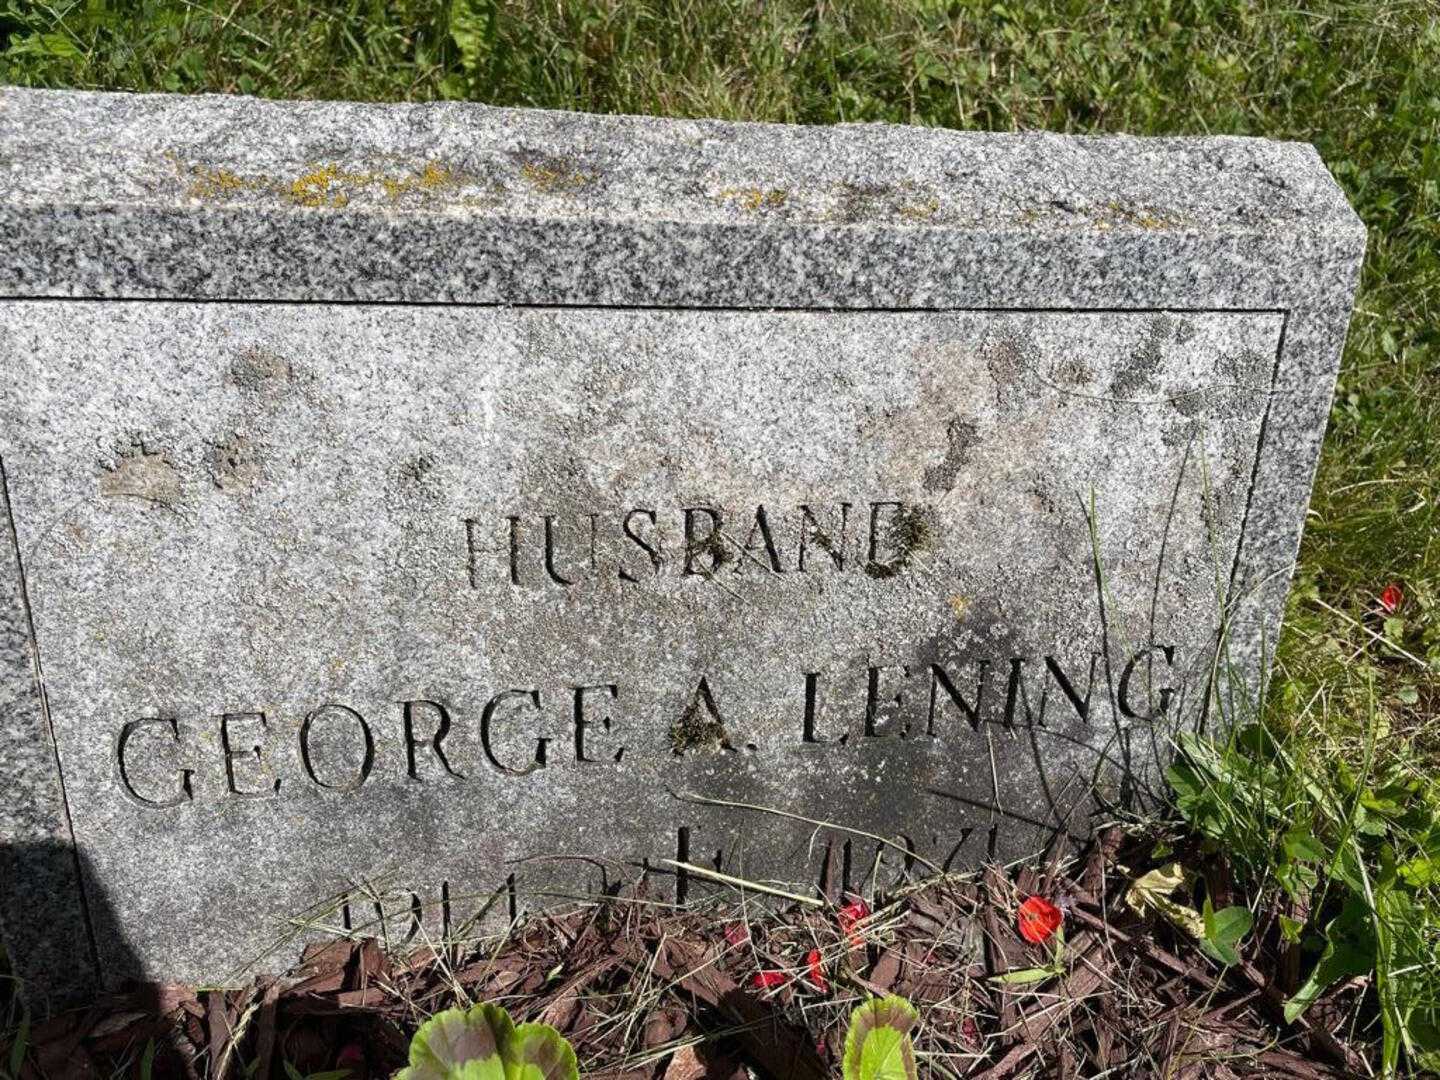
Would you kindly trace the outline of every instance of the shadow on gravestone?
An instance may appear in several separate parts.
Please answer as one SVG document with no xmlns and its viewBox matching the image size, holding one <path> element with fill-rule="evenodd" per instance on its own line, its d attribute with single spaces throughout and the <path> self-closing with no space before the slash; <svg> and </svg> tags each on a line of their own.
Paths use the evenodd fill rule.
<svg viewBox="0 0 1440 1080">
<path fill-rule="evenodd" d="M 986 732 L 993 759 L 997 742 L 1009 743 L 1029 768 L 1033 789 L 1015 806 L 997 782 L 987 800 L 941 786 L 926 786 L 925 794 L 964 807 L 975 815 L 979 844 L 966 837 L 957 848 L 970 841 L 970 850 L 992 861 L 1007 861 L 995 843 L 1001 824 L 1026 836 L 1030 853 L 1054 857 L 1081 851 L 1100 822 L 1160 813 L 1168 801 L 1166 771 L 1175 759 L 1175 749 L 1184 731 L 1204 730 L 1209 709 L 1232 719 L 1251 714 L 1256 707 L 1253 699 L 1213 702 L 1209 687 L 1218 670 L 1229 670 L 1234 680 L 1243 677 L 1224 661 L 1215 661 L 1213 642 L 1175 687 L 1156 690 L 1151 677 L 1135 664 L 1136 682 L 1146 684 L 1133 696 L 1144 700 L 1138 716 L 1125 685 L 1132 675 L 1125 668 L 1118 697 L 1126 706 L 1110 705 L 1112 729 L 1108 741 L 1094 744 L 1061 727 L 1046 725 L 1043 716 Z M 1113 672 L 1107 670 L 1100 696 L 1115 697 Z M 1084 752 L 1055 764 L 1061 745 Z M 1198 695 L 1187 691 L 1193 679 L 1200 688 Z M 1216 629 L 1213 640 L 1223 642 L 1224 630 Z M 1115 722 L 1122 714 L 1132 717 L 1127 723 Z M 1155 651 L 1147 645 L 1139 655 Z"/>
<path fill-rule="evenodd" d="M 85 856 L 71 845 L 57 842 L 30 842 L 0 846 L 0 897 L 3 901 L 3 926 L 9 969 L 34 1020 L 90 1001 L 122 980 L 142 973 L 140 962 L 118 931 L 114 913 L 88 871 Z M 83 897 L 76 888 L 77 873 L 90 885 Z M 102 970 L 96 941 L 104 942 L 105 963 Z"/>
</svg>

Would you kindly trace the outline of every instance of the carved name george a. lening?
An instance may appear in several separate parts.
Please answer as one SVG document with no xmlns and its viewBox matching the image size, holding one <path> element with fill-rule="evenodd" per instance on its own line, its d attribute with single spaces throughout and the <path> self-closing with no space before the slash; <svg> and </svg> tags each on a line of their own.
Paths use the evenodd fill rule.
<svg viewBox="0 0 1440 1080">
<path fill-rule="evenodd" d="M 159 811 L 198 800 L 278 798 L 300 785 L 346 794 L 362 792 L 382 759 L 393 774 L 419 782 L 443 776 L 466 779 L 453 750 L 462 740 L 479 751 L 473 758 L 481 769 L 518 777 L 543 769 L 625 765 L 641 751 L 627 749 L 625 725 L 616 717 L 635 696 L 618 683 L 556 684 L 505 688 L 491 694 L 482 708 L 467 714 L 440 700 L 412 699 L 359 708 L 336 702 L 322 702 L 297 717 L 279 717 L 244 707 L 197 719 L 150 715 L 124 721 L 114 740 L 115 778 L 123 794 L 135 805 Z M 982 659 L 963 665 L 874 665 L 864 669 L 864 691 L 851 704 L 823 702 L 828 676 L 821 672 L 797 672 L 797 684 L 804 689 L 792 725 L 793 744 L 839 748 L 881 738 L 966 740 L 990 724 L 1007 730 L 1096 722 L 1095 707 L 1110 696 L 1103 655 L 1094 652 L 1084 672 L 1067 672 L 1053 656 Z M 1176 672 L 1175 646 L 1157 644 L 1138 649 L 1114 670 L 1114 709 L 1125 722 L 1156 722 L 1166 715 L 1176 691 L 1172 685 L 1151 686 L 1157 667 Z M 686 701 L 674 703 L 673 723 L 699 721 L 731 734 L 714 748 L 727 753 L 757 753 L 755 744 L 736 740 L 737 720 L 703 674 Z M 199 783 L 200 728 L 208 723 L 218 728 L 220 761 L 208 786 Z M 691 750 L 678 743 L 648 753 L 679 756 Z M 377 754 L 383 735 L 386 746 L 403 746 L 403 753 Z"/>
</svg>

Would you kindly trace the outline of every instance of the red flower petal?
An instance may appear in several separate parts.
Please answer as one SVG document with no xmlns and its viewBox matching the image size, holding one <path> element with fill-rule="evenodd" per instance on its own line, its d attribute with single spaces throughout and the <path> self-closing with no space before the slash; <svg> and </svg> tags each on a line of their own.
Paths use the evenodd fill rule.
<svg viewBox="0 0 1440 1080">
<path fill-rule="evenodd" d="M 823 993 L 829 993 L 829 984 L 824 974 L 821 958 L 820 949 L 812 949 L 806 957 L 807 973 L 808 980 L 815 988 Z"/>
<path fill-rule="evenodd" d="M 1379 598 L 1380 607 L 1387 613 L 1394 613 L 1404 603 L 1404 593 L 1398 585 L 1393 583 L 1385 588 Z"/>
<path fill-rule="evenodd" d="M 727 943 L 732 947 L 739 947 L 750 940 L 750 934 L 748 926 L 743 923 L 731 923 L 726 926 L 724 932 Z"/>
<path fill-rule="evenodd" d="M 1032 943 L 1040 943 L 1048 939 L 1059 927 L 1063 920 L 1063 914 L 1059 909 L 1048 901 L 1038 896 L 1032 896 L 1023 902 L 1018 909 L 1018 929 L 1023 938 Z"/>
<path fill-rule="evenodd" d="M 871 913 L 865 901 L 861 898 L 851 902 L 840 909 L 838 915 L 838 920 L 842 929 L 847 929 L 856 922 L 868 917 Z"/>
<path fill-rule="evenodd" d="M 855 900 L 841 908 L 837 914 L 837 921 L 840 929 L 848 938 L 852 946 L 857 947 L 864 943 L 861 933 L 855 929 L 856 924 L 869 917 L 871 912 L 863 898 Z"/>
<path fill-rule="evenodd" d="M 789 980 L 785 972 L 774 970 L 758 971 L 753 978 L 753 985 L 760 989 L 772 989 L 783 985 Z"/>
</svg>

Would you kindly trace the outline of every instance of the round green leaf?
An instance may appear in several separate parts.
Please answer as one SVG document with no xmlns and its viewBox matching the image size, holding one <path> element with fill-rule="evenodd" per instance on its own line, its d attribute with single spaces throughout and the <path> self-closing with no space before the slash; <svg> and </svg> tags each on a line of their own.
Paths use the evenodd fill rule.
<svg viewBox="0 0 1440 1080">
<path fill-rule="evenodd" d="M 502 1047 L 506 1080 L 578 1080 L 578 1065 L 574 1050 L 565 1038 L 553 1027 L 538 1023 L 526 1023 L 515 1028 L 512 1036 Z"/>
<path fill-rule="evenodd" d="M 843 1061 L 844 1080 L 917 1080 L 917 1069 L 910 1034 L 919 1014 L 904 998 L 892 995 L 867 1001 L 852 1012 Z"/>
<path fill-rule="evenodd" d="M 514 1026 L 505 1010 L 497 1006 L 482 1004 L 468 1010 L 452 1009 L 436 1014 L 417 1031 L 410 1045 L 408 1067 L 397 1074 L 396 1080 L 508 1080 L 500 1049 L 513 1038 Z"/>
</svg>

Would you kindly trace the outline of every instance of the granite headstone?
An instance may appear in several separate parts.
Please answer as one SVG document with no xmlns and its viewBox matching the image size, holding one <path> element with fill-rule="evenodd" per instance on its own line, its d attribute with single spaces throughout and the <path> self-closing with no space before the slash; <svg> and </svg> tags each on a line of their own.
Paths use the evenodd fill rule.
<svg viewBox="0 0 1440 1080">
<path fill-rule="evenodd" d="M 655 899 L 691 900 L 712 872 L 834 893 L 1041 850 L 1083 836 L 1095 818 L 1146 803 L 1177 728 L 1215 723 L 1264 676 L 1301 530 L 1364 245 L 1364 230 L 1310 146 L 1261 140 L 993 135 L 879 126 L 798 127 L 579 115 L 452 104 L 384 106 L 0 89 L 0 763 L 0 911 L 18 970 L 54 1000 L 130 978 L 213 982 L 286 967 L 322 927 L 374 928 L 393 943 L 474 933 L 531 908 L 647 877 Z"/>
</svg>

